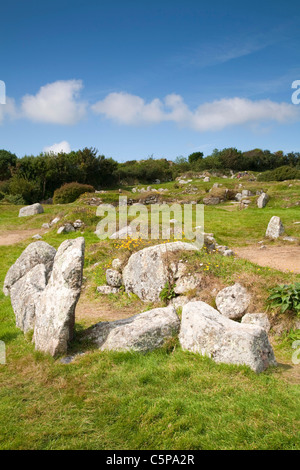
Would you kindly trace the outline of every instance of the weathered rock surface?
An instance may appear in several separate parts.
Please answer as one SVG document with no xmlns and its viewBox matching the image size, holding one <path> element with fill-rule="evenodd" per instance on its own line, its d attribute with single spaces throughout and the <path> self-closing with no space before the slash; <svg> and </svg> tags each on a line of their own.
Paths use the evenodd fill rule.
<svg viewBox="0 0 300 470">
<path fill-rule="evenodd" d="M 244 315 L 241 321 L 241 323 L 256 325 L 264 329 L 267 333 L 269 332 L 271 327 L 270 322 L 267 315 L 264 313 L 251 313 Z"/>
<path fill-rule="evenodd" d="M 115 294 L 119 292 L 119 288 L 114 287 L 107 285 L 102 285 L 97 287 L 97 291 L 101 294 L 107 295 L 110 294 Z"/>
<path fill-rule="evenodd" d="M 218 197 L 207 197 L 203 199 L 203 204 L 206 205 L 216 205 L 220 203 L 220 198 Z"/>
<path fill-rule="evenodd" d="M 145 248 L 131 255 L 127 264 L 123 271 L 123 282 L 127 293 L 131 292 L 135 294 L 144 301 L 159 301 L 159 297 L 160 293 L 170 279 L 170 271 L 166 258 L 168 252 L 185 251 L 196 251 L 199 249 L 194 245 L 189 243 L 179 242 L 171 242 L 173 243 L 162 244 Z"/>
<path fill-rule="evenodd" d="M 122 268 L 122 262 L 119 258 L 115 258 L 112 262 L 112 268 L 118 270 Z"/>
<path fill-rule="evenodd" d="M 250 296 L 245 288 L 238 283 L 237 283 L 232 286 L 222 289 L 218 294 L 216 298 L 216 304 L 217 308 L 220 313 L 228 318 L 233 319 L 240 319 L 246 311 L 250 303 Z"/>
<path fill-rule="evenodd" d="M 273 239 L 276 239 L 284 233 L 284 227 L 279 216 L 273 216 L 270 221 L 267 228 L 266 233 L 266 237 Z"/>
<path fill-rule="evenodd" d="M 41 296 L 39 308 L 36 312 L 36 317 L 34 333 L 34 339 L 36 350 L 51 354 L 53 356 L 66 353 L 68 342 L 72 339 L 75 319 L 75 308 L 80 295 L 82 280 L 82 274 L 84 258 L 84 238 L 80 237 L 73 240 L 66 240 L 60 246 L 55 257 L 52 272 L 48 283 Z"/>
<path fill-rule="evenodd" d="M 253 196 L 253 193 L 249 190 L 242 190 L 241 195 L 242 193 L 242 197 L 249 197 Z"/>
<path fill-rule="evenodd" d="M 38 203 L 37 203 L 21 208 L 19 212 L 19 217 L 23 217 L 30 216 L 42 213 L 44 213 L 44 210 L 42 205 Z"/>
<path fill-rule="evenodd" d="M 284 241 L 293 242 L 298 242 L 298 239 L 296 237 L 286 236 L 284 237 L 283 238 Z"/>
<path fill-rule="evenodd" d="M 108 285 L 114 287 L 120 287 L 122 284 L 122 278 L 121 274 L 117 271 L 113 269 L 107 269 L 106 272 L 106 280 Z"/>
<path fill-rule="evenodd" d="M 266 193 L 262 193 L 257 200 L 257 207 L 260 208 L 264 208 L 267 204 L 269 200 L 269 196 Z"/>
<path fill-rule="evenodd" d="M 51 227 L 56 224 L 60 221 L 60 218 L 58 217 L 54 218 L 50 223 L 50 227 Z"/>
<path fill-rule="evenodd" d="M 75 231 L 75 227 L 70 223 L 66 223 L 57 230 L 57 234 L 66 233 L 70 233 Z"/>
<path fill-rule="evenodd" d="M 83 221 L 82 221 L 79 219 L 78 219 L 72 224 L 75 229 L 77 230 L 83 227 L 84 225 Z"/>
<path fill-rule="evenodd" d="M 186 275 L 180 276 L 176 281 L 175 287 L 174 288 L 174 292 L 177 294 L 184 294 L 191 290 L 200 288 L 201 287 L 202 279 L 202 275 L 199 273 L 194 273 L 196 274 Z"/>
<path fill-rule="evenodd" d="M 35 234 L 37 235 L 33 235 L 32 238 L 32 239 L 37 240 L 41 240 L 42 238 L 43 237 L 39 234 Z"/>
<path fill-rule="evenodd" d="M 170 302 L 170 305 L 174 306 L 176 310 L 177 309 L 180 307 L 184 307 L 182 306 L 186 304 L 190 301 L 188 297 L 183 295 L 180 295 L 180 296 L 172 298 Z"/>
<path fill-rule="evenodd" d="M 257 326 L 235 322 L 223 316 L 209 305 L 201 301 L 191 302 L 183 306 L 182 319 L 179 338 L 182 349 L 208 356 L 218 363 L 223 363 L 239 365 L 247 365 L 254 371 L 258 373 L 263 371 L 268 367 L 276 364 L 275 357 L 266 332 L 261 328 Z"/>
<path fill-rule="evenodd" d="M 86 333 L 86 337 L 91 340 L 102 350 L 121 350 L 126 351 L 130 350 L 134 351 L 145 352 L 161 347 L 168 338 L 170 338 L 179 331 L 180 322 L 174 307 L 170 306 L 165 308 L 159 308 L 144 312 L 129 318 L 112 322 L 101 322 L 88 329 Z"/>
<path fill-rule="evenodd" d="M 13 285 L 10 290 L 11 301 L 16 319 L 16 326 L 25 332 L 27 332 L 34 329 L 36 311 L 39 307 L 40 297 L 46 286 L 46 272 L 45 265 L 41 264 L 38 264 L 28 272 L 15 283 Z"/>
<path fill-rule="evenodd" d="M 47 280 L 52 270 L 55 255 L 57 250 L 45 242 L 40 241 L 29 244 L 27 247 L 16 261 L 10 268 L 5 278 L 3 291 L 6 296 L 9 295 L 11 287 L 21 278 L 26 275 L 29 271 L 39 264 L 43 264 L 45 267 Z"/>
</svg>

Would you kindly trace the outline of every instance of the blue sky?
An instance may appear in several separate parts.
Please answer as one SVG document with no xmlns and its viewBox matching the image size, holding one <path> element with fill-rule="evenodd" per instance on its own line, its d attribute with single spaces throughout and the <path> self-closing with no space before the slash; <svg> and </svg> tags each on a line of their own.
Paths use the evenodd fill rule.
<svg viewBox="0 0 300 470">
<path fill-rule="evenodd" d="M 13 151 L 20 157 L 26 154 L 37 154 L 46 149 L 75 149 L 93 146 L 105 155 L 121 161 L 144 158 L 151 155 L 173 159 L 180 155 L 186 156 L 198 149 L 209 155 L 213 149 L 233 146 L 245 150 L 257 147 L 270 150 L 299 151 L 300 105 L 291 104 L 292 82 L 300 79 L 300 15 L 298 1 L 239 1 L 151 0 L 83 1 L 79 0 L 25 1 L 11 1 L 1 5 L 0 46 L 1 50 L 0 79 L 6 83 L 6 104 L 0 104 L 0 147 Z"/>
</svg>

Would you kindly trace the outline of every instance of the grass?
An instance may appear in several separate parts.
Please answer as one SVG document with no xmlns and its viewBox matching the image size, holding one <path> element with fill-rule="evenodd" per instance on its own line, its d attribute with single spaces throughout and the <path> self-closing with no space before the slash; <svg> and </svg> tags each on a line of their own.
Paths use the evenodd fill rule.
<svg viewBox="0 0 300 470">
<path fill-rule="evenodd" d="M 177 346 L 171 353 L 163 350 L 143 355 L 127 353 L 92 353 L 80 358 L 72 365 L 62 365 L 32 352 L 32 345 L 26 344 L 14 351 L 9 348 L 9 363 L 1 369 L 0 403 L 0 449 L 194 449 L 299 449 L 299 439 L 297 421 L 299 417 L 299 389 L 282 383 L 269 372 L 257 376 L 246 368 L 218 365 L 207 359 L 188 353 L 183 353 Z"/>
<path fill-rule="evenodd" d="M 234 449 L 299 449 L 300 386 L 286 380 L 283 364 L 257 375 L 248 368 L 216 364 L 210 359 L 182 351 L 176 340 L 159 350 L 146 354 L 99 352 L 86 345 L 86 354 L 77 358 L 72 364 L 64 365 L 48 356 L 35 352 L 29 335 L 25 336 L 15 326 L 14 316 L 9 299 L 0 292 L 0 339 L 5 341 L 7 350 L 7 365 L 0 365 L 0 449 L 157 449 L 161 450 Z M 39 228 L 59 213 L 64 221 L 80 218 L 85 222 L 86 257 L 84 270 L 85 282 L 84 298 L 93 305 L 108 308 L 117 313 L 127 311 L 134 313 L 153 307 L 144 304 L 134 296 L 129 297 L 123 293 L 103 298 L 96 294 L 96 286 L 105 282 L 105 270 L 116 256 L 126 260 L 131 251 L 143 247 L 131 244 L 100 241 L 93 232 L 97 222 L 95 207 L 87 207 L 83 202 L 57 206 L 45 206 L 45 214 L 23 219 L 18 218 L 18 207 L 0 205 L 0 231 Z M 232 247 L 262 240 L 267 222 L 275 212 L 281 217 L 289 235 L 298 236 L 300 227 L 292 222 L 300 220 L 300 209 L 296 206 L 286 209 L 284 197 L 296 202 L 297 186 L 290 188 L 285 184 L 243 183 L 246 188 L 267 188 L 273 195 L 267 208 L 259 210 L 253 206 L 245 211 L 226 212 L 225 204 L 215 207 L 205 207 L 205 231 L 214 233 L 217 241 Z M 224 286 L 239 280 L 254 294 L 257 308 L 264 307 L 268 288 L 280 283 L 299 282 L 300 276 L 262 267 L 241 259 L 224 258 L 220 254 L 200 253 L 180 256 L 188 263 L 189 270 L 201 272 L 207 281 L 208 298 L 213 302 L 212 285 Z M 31 240 L 0 248 L 0 284 L 2 285 L 7 271 Z M 299 336 L 297 331 L 285 336 L 274 348 L 279 362 L 291 359 L 292 341 Z M 64 239 L 78 237 L 78 233 L 57 235 L 57 226 L 43 236 L 44 240 L 57 248 Z M 75 352 L 85 347 L 78 341 L 82 329 L 90 324 L 88 318 L 76 322 L 76 338 L 71 350 Z M 212 178 L 211 183 L 193 182 L 202 191 L 211 187 L 215 181 L 233 189 L 237 181 Z M 171 189 L 163 198 L 182 197 L 182 190 L 174 188 L 174 182 L 155 186 Z M 105 202 L 117 201 L 117 192 L 109 191 L 105 196 Z M 192 201 L 195 195 L 187 195 Z"/>
</svg>

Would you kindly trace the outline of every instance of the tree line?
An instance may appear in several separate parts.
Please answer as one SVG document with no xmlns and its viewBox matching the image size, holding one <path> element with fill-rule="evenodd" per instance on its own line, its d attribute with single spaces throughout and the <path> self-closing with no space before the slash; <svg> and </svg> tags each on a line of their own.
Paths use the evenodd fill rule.
<svg viewBox="0 0 300 470">
<path fill-rule="evenodd" d="M 258 149 L 243 152 L 235 148 L 215 149 L 212 154 L 205 157 L 202 152 L 194 152 L 185 158 L 181 156 L 172 161 L 150 157 L 145 160 L 133 160 L 122 163 L 98 154 L 96 148 L 84 148 L 84 149 L 68 153 L 50 154 L 43 153 L 37 156 L 26 156 L 19 158 L 14 154 L 6 150 L 0 150 L 0 199 L 8 194 L 14 203 L 19 199 L 29 203 L 47 199 L 52 197 L 55 190 L 67 183 L 74 182 L 91 185 L 97 189 L 112 187 L 123 184 L 152 183 L 156 180 L 163 182 L 173 180 L 183 172 L 191 171 L 198 172 L 209 170 L 225 172 L 231 170 L 235 172 L 242 171 L 248 171 L 263 172 L 285 166 L 300 169 L 300 153 L 296 152 L 285 153 L 281 151 L 274 152 Z"/>
</svg>

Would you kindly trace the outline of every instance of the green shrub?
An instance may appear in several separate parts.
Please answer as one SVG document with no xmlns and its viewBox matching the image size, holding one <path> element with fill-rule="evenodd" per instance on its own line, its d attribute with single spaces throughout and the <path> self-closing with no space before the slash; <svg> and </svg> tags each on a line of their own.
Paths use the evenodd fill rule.
<svg viewBox="0 0 300 470">
<path fill-rule="evenodd" d="M 82 184 L 75 182 L 65 184 L 54 192 L 53 201 L 54 204 L 64 204 L 71 203 L 78 199 L 80 195 L 85 193 L 90 192 L 90 193 L 95 191 L 94 187 L 90 185 Z"/>
<path fill-rule="evenodd" d="M 21 194 L 7 194 L 9 195 L 5 195 L 5 197 L 3 200 L 3 202 L 5 202 L 9 204 L 16 205 L 25 205 L 26 203 L 24 199 Z"/>
<path fill-rule="evenodd" d="M 26 204 L 30 204 L 38 202 L 41 196 L 40 186 L 34 181 L 30 181 L 22 177 L 14 176 L 9 183 L 9 194 L 13 196 L 21 196 Z"/>
<path fill-rule="evenodd" d="M 295 312 L 296 314 L 300 316 L 300 283 L 296 283 L 289 285 L 280 285 L 270 290 L 270 295 L 267 299 L 271 307 L 277 308 L 281 307 L 281 313 L 287 312 L 287 310 Z"/>
<path fill-rule="evenodd" d="M 267 171 L 258 175 L 257 180 L 260 181 L 280 181 L 296 179 L 300 179 L 300 170 L 296 168 L 294 168 L 290 166 L 282 166 L 271 171 Z"/>
<path fill-rule="evenodd" d="M 0 181 L 0 192 L 6 194 L 10 193 L 9 192 L 9 190 L 10 180 L 5 180 L 7 181 Z"/>
</svg>

